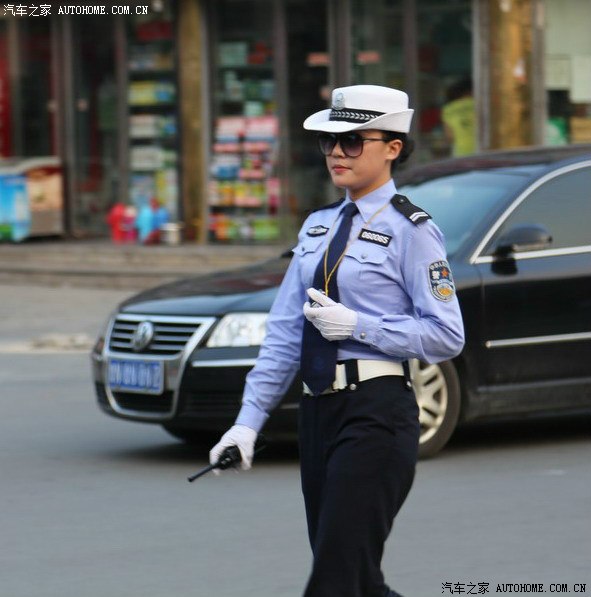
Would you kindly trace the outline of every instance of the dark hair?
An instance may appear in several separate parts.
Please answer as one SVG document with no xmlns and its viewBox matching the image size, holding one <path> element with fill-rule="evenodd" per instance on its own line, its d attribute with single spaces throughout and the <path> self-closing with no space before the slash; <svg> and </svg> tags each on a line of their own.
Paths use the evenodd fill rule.
<svg viewBox="0 0 591 597">
<path fill-rule="evenodd" d="M 384 140 L 388 141 L 399 140 L 402 142 L 402 148 L 399 155 L 391 164 L 391 173 L 394 173 L 398 165 L 404 163 L 411 155 L 414 149 L 414 141 L 408 137 L 407 133 L 396 132 L 392 131 L 382 131 L 384 135 Z"/>
</svg>

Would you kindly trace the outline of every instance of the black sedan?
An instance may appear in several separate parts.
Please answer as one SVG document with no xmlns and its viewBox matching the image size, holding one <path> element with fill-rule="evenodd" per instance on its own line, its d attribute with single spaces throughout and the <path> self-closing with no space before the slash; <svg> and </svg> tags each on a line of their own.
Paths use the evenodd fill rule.
<svg viewBox="0 0 591 597">
<path fill-rule="evenodd" d="M 446 444 L 458 424 L 504 416 L 591 410 L 591 145 L 492 153 L 441 162 L 407 171 L 398 180 L 399 191 L 430 213 L 444 233 L 465 324 L 466 346 L 458 358 L 434 365 L 411 361 L 411 372 L 420 409 L 422 457 L 434 455 Z M 289 251 L 283 257 L 245 269 L 182 280 L 141 293 L 120 305 L 91 352 L 97 400 L 104 411 L 116 417 L 160 424 L 175 436 L 186 441 L 208 441 L 231 425 L 238 412 L 246 373 L 252 367 L 265 332 L 266 317 L 290 258 Z M 294 437 L 301 382 L 297 378 L 264 429 L 268 437 Z"/>
</svg>

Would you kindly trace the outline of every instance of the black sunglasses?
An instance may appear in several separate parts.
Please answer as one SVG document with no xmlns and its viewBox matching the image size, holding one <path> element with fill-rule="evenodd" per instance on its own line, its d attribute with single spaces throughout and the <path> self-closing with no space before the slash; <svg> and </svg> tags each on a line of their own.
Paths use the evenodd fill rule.
<svg viewBox="0 0 591 597">
<path fill-rule="evenodd" d="M 388 142 L 387 138 L 374 138 L 364 137 L 355 132 L 337 133 L 332 133 L 320 132 L 317 137 L 318 146 L 321 152 L 325 156 L 330 155 L 338 142 L 341 149 L 346 157 L 357 157 L 362 154 L 364 146 L 364 142 L 369 141 L 377 141 Z"/>
</svg>

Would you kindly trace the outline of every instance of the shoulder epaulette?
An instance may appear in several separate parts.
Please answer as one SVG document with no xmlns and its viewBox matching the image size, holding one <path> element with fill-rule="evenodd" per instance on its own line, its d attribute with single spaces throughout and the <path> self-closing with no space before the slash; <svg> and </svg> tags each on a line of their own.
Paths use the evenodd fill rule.
<svg viewBox="0 0 591 597">
<path fill-rule="evenodd" d="M 397 194 L 390 200 L 393 207 L 414 224 L 417 225 L 432 218 L 430 215 L 419 207 L 411 203 L 407 197 L 399 194 Z"/>
<path fill-rule="evenodd" d="M 329 209 L 333 208 L 338 206 L 344 202 L 345 198 L 344 197 L 342 198 L 329 204 L 310 211 L 309 213 L 314 213 L 318 211 Z"/>
</svg>

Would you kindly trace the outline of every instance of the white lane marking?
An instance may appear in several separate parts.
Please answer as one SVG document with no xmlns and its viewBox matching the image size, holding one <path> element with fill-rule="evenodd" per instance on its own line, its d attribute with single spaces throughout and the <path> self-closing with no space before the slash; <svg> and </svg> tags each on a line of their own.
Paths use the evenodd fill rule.
<svg viewBox="0 0 591 597">
<path fill-rule="evenodd" d="M 87 334 L 48 334 L 31 340 L 0 343 L 0 353 L 5 354 L 49 354 L 72 353 L 85 353 L 90 351 L 94 342 Z"/>
</svg>

